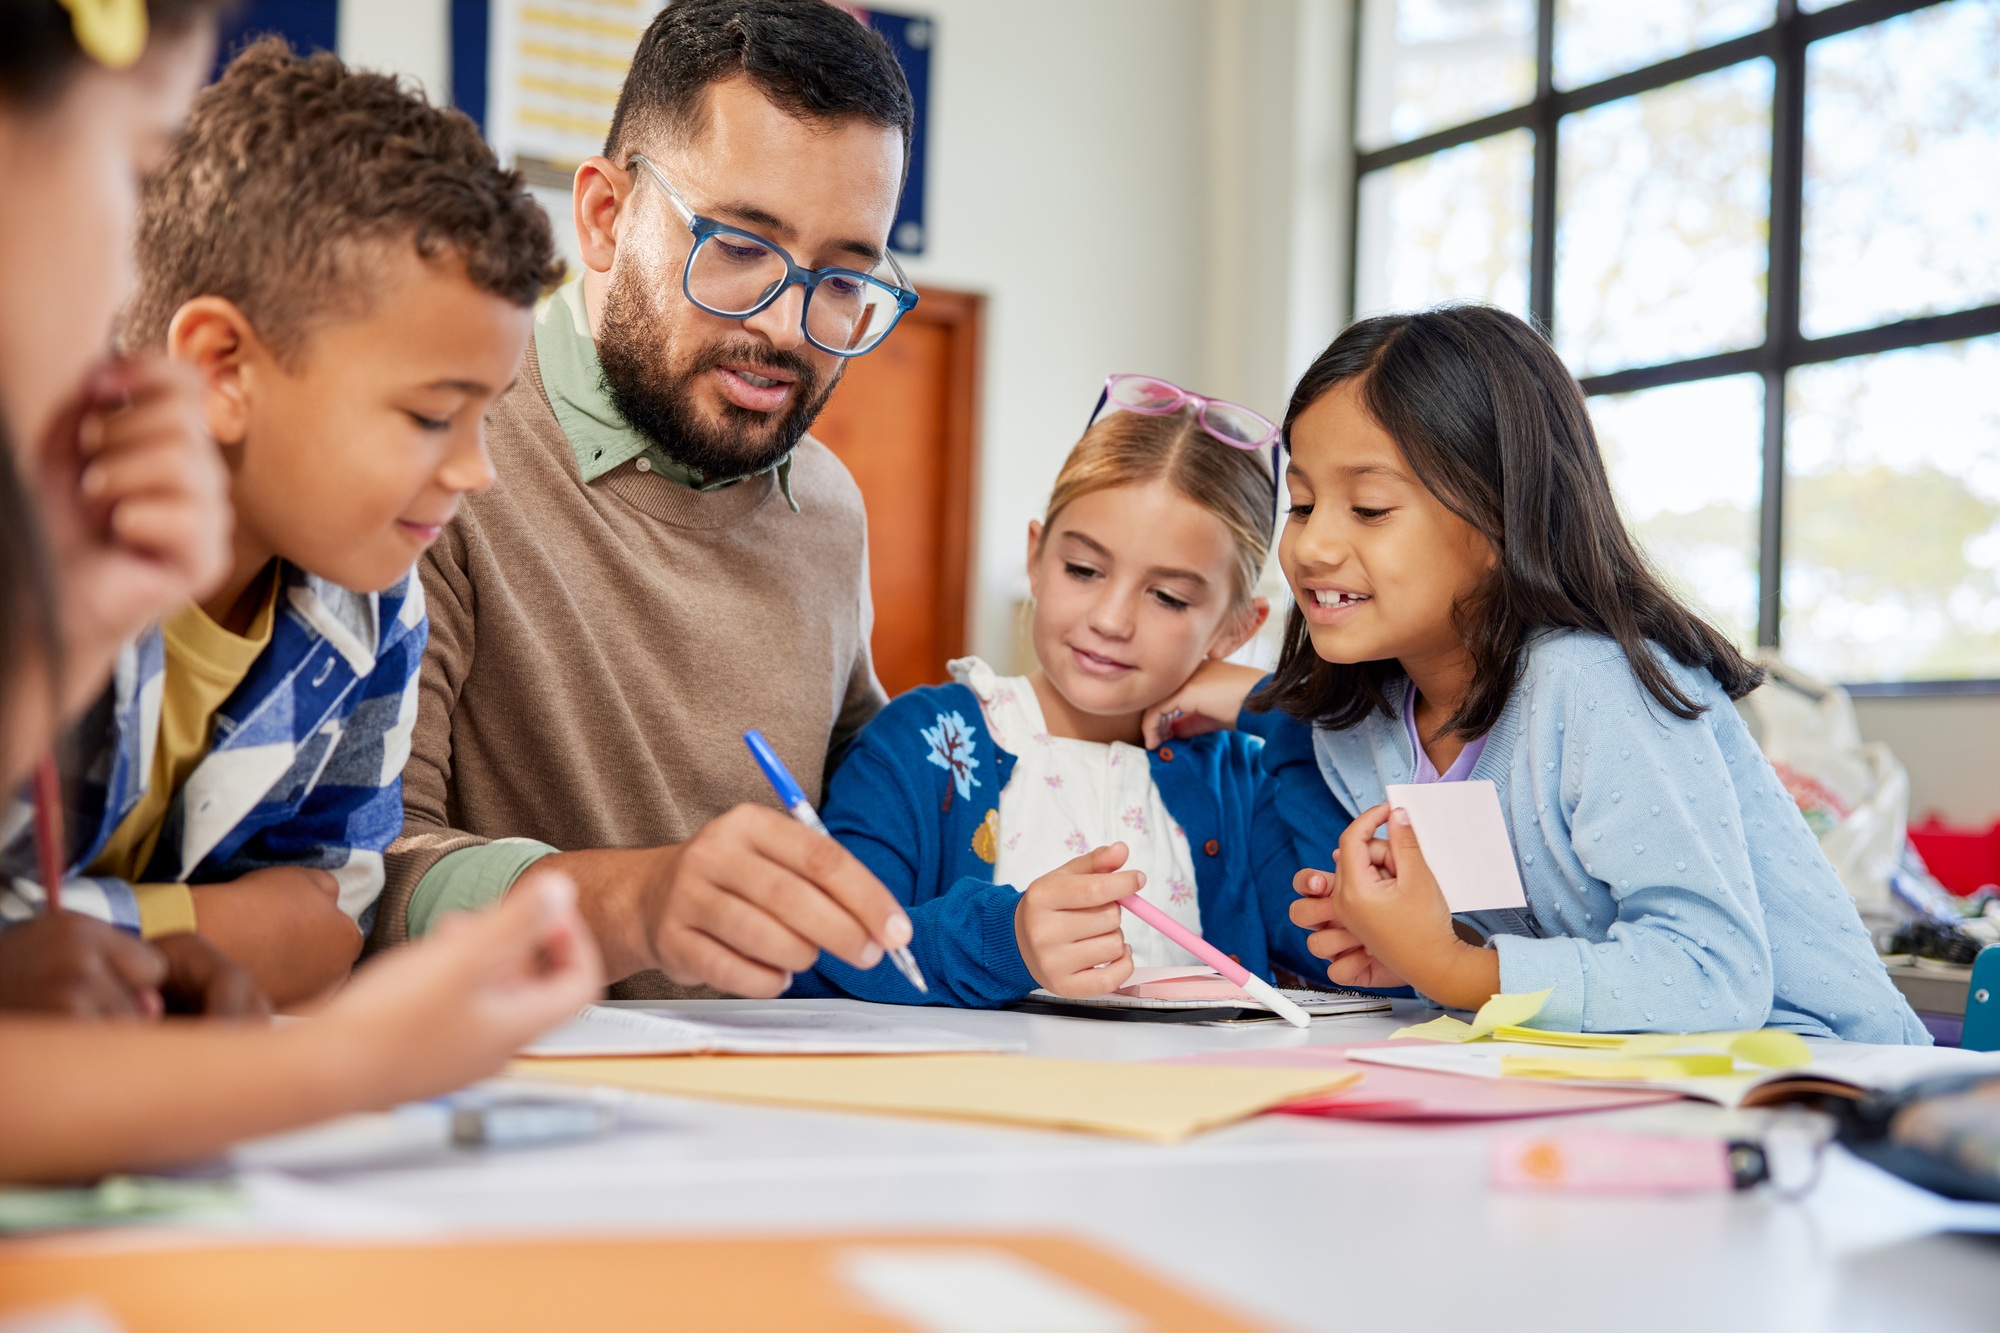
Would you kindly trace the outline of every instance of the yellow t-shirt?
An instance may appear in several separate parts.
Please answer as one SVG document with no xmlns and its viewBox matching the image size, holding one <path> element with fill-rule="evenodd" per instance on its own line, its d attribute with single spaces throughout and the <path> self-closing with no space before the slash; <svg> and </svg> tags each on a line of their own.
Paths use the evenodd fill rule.
<svg viewBox="0 0 2000 1333">
<path fill-rule="evenodd" d="M 135 881 L 142 933 L 148 938 L 195 928 L 192 898 L 184 884 L 136 884 L 153 855 L 171 799 L 207 753 L 214 715 L 236 689 L 271 639 L 277 584 L 275 568 L 265 576 L 266 592 L 246 636 L 238 636 L 214 622 L 199 605 L 188 605 L 163 623 L 165 657 L 160 718 L 149 781 L 140 800 L 121 822 L 89 869 L 91 874 Z"/>
</svg>

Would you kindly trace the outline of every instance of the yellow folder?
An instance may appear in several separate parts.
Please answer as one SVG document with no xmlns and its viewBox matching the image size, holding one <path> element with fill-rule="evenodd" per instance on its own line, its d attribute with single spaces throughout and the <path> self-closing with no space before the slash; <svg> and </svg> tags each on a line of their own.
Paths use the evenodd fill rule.
<svg viewBox="0 0 2000 1333">
<path fill-rule="evenodd" d="M 984 1120 L 1105 1133 L 1164 1142 L 1179 1140 L 1293 1100 L 1342 1088 L 1361 1077 L 1357 1072 L 1322 1069 L 1188 1066 L 1060 1060 L 1001 1054 L 940 1054 L 897 1056 L 696 1056 L 514 1061 L 507 1072 L 529 1078 L 616 1086 L 645 1092 L 740 1100 L 824 1109 Z"/>
</svg>

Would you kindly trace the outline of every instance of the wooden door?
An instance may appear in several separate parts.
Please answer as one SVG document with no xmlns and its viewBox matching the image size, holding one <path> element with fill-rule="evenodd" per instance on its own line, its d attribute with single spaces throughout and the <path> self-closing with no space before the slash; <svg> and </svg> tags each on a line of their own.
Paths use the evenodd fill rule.
<svg viewBox="0 0 2000 1333">
<path fill-rule="evenodd" d="M 875 668 L 891 697 L 914 686 L 944 681 L 946 661 L 964 652 L 971 567 L 980 340 L 984 297 L 926 287 L 916 306 L 877 349 L 852 361 L 811 432 L 841 458 L 863 492 L 868 521 L 870 571 L 875 617 L 872 645 Z"/>
</svg>

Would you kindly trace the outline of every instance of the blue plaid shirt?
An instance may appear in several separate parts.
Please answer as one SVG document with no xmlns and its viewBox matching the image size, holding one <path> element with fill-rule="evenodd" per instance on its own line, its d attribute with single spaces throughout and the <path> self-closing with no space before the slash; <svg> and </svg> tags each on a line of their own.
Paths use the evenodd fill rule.
<svg viewBox="0 0 2000 1333">
<path fill-rule="evenodd" d="M 337 880 L 339 905 L 366 934 L 384 881 L 382 853 L 402 828 L 401 780 L 417 710 L 419 667 L 428 632 L 421 581 L 412 575 L 380 594 L 357 594 L 286 564 L 282 569 L 271 641 L 215 716 L 210 748 L 169 803 L 158 844 L 141 882 L 225 883 L 264 867 L 300 866 L 327 870 Z M 77 874 L 92 863 L 141 796 L 151 775 L 164 685 L 165 643 L 157 626 L 125 647 L 109 689 L 77 731 L 85 758 L 81 779 L 71 783 L 65 823 L 70 843 L 62 906 L 138 931 L 137 897 L 126 881 Z M 0 829 L 0 923 L 8 926 L 38 913 L 45 898 L 36 877 L 31 799 L 25 789 L 14 798 Z"/>
</svg>

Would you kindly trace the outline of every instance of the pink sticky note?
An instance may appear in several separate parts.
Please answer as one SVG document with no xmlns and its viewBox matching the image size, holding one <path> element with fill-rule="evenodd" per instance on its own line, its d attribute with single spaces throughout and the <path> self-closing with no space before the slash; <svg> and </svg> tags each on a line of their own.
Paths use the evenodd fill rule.
<svg viewBox="0 0 2000 1333">
<path fill-rule="evenodd" d="M 1389 805 L 1407 810 L 1427 864 L 1435 876 L 1453 913 L 1526 906 L 1525 894 L 1494 783 L 1486 780 L 1387 785 Z"/>
</svg>

